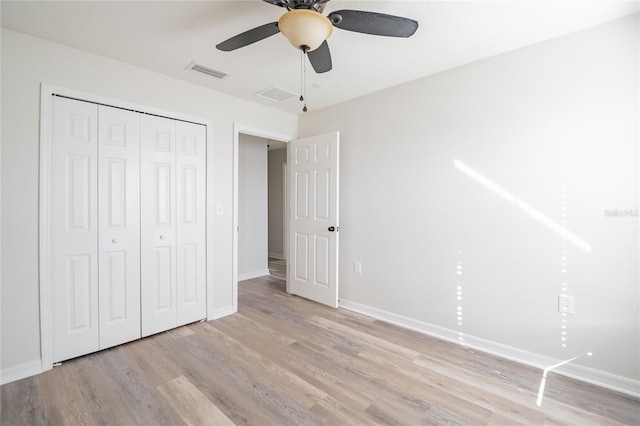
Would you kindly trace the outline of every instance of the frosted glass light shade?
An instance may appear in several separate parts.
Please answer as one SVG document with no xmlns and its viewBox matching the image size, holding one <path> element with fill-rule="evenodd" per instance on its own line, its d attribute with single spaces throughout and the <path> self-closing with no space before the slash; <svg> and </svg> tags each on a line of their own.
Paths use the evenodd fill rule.
<svg viewBox="0 0 640 426">
<path fill-rule="evenodd" d="M 278 22 L 278 27 L 280 31 L 289 41 L 295 48 L 300 49 L 304 46 L 308 46 L 308 51 L 312 51 L 318 48 L 332 33 L 333 26 L 329 19 L 320 13 L 310 10 L 301 9 L 299 10 L 292 10 L 282 15 Z"/>
</svg>

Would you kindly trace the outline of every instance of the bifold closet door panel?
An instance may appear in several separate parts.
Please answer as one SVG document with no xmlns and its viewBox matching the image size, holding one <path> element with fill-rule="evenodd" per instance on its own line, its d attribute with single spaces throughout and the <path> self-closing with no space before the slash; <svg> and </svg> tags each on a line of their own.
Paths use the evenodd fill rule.
<svg viewBox="0 0 640 426">
<path fill-rule="evenodd" d="M 98 289 L 98 239 L 97 182 L 97 132 L 98 108 L 95 104 L 53 96 L 52 102 L 50 206 L 51 284 L 52 355 L 54 363 L 99 350 Z"/>
<path fill-rule="evenodd" d="M 176 282 L 176 211 L 175 188 L 176 184 L 175 171 L 175 121 L 168 119 L 144 114 L 141 119 L 141 288 L 142 336 L 148 336 L 175 327 L 177 323 Z"/>
<path fill-rule="evenodd" d="M 99 289 L 100 349 L 118 345 L 141 337 L 140 314 L 140 188 L 139 184 L 140 166 L 140 113 L 100 105 L 99 110 L 98 145 L 98 188 L 99 224 L 98 236 L 99 246 Z"/>
<path fill-rule="evenodd" d="M 176 159 L 177 181 L 176 189 L 177 209 L 177 326 L 197 321 L 206 317 L 206 254 L 205 245 L 206 229 L 205 225 L 206 215 L 206 130 L 205 126 L 176 120 Z"/>
</svg>

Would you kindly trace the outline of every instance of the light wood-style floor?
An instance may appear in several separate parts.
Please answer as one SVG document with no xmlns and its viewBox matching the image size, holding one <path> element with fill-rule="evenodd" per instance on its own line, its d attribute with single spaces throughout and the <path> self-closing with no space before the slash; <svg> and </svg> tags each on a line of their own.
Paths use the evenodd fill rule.
<svg viewBox="0 0 640 426">
<path fill-rule="evenodd" d="M 239 313 L 219 320 L 194 324 L 67 362 L 45 374 L 1 386 L 1 425 L 172 425 L 195 424 L 277 425 L 460 424 L 480 425 L 547 424 L 639 424 L 640 400 L 550 374 L 542 406 L 535 405 L 542 372 L 381 322 L 341 309 L 334 310 L 284 293 L 284 262 L 274 260 L 272 276 L 241 282 L 239 288 Z"/>
</svg>

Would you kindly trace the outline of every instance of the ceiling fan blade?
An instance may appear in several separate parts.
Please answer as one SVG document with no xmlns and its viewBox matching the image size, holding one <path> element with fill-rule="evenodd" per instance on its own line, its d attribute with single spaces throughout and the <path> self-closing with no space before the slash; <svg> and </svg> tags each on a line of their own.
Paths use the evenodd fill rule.
<svg viewBox="0 0 640 426">
<path fill-rule="evenodd" d="M 252 29 L 230 38 L 218 44 L 216 48 L 223 51 L 232 51 L 264 39 L 276 34 L 279 33 L 277 22 L 272 22 Z"/>
<path fill-rule="evenodd" d="M 346 30 L 368 34 L 393 37 L 410 37 L 415 33 L 418 27 L 418 22 L 414 20 L 402 17 L 373 12 L 353 10 L 342 10 L 331 12 L 328 17 L 335 27 Z"/>
<path fill-rule="evenodd" d="M 283 7 L 287 7 L 287 1 L 285 0 L 263 0 L 264 2 L 278 6 Z"/>
<path fill-rule="evenodd" d="M 307 55 L 311 64 L 313 68 L 316 73 L 324 73 L 330 71 L 332 68 L 332 63 L 331 56 L 327 41 L 325 40 L 317 49 L 308 52 Z"/>
</svg>

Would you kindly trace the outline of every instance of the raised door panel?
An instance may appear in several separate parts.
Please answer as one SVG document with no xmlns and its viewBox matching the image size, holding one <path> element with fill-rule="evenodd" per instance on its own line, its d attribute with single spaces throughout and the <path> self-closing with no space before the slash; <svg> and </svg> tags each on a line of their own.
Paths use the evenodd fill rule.
<svg viewBox="0 0 640 426">
<path fill-rule="evenodd" d="M 295 280 L 300 282 L 307 283 L 309 282 L 309 254 L 310 249 L 309 240 L 309 235 L 305 233 L 296 232 L 294 240 L 294 273 L 293 275 Z"/>
<path fill-rule="evenodd" d="M 177 301 L 176 232 L 177 228 L 176 211 L 176 171 L 175 158 L 176 154 L 175 121 L 155 116 L 144 115 L 141 120 L 141 286 L 142 336 L 146 336 L 176 327 L 177 323 Z"/>
<path fill-rule="evenodd" d="M 100 105 L 99 110 L 98 152 L 99 200 L 100 211 L 99 218 L 99 268 L 100 348 L 102 349 L 140 338 L 141 334 L 140 325 L 140 193 L 139 172 L 140 150 L 140 113 Z"/>
<path fill-rule="evenodd" d="M 331 252 L 331 243 L 329 235 L 314 235 L 315 242 L 314 247 L 314 285 L 329 288 L 330 265 L 329 264 Z"/>
<path fill-rule="evenodd" d="M 52 100 L 51 169 L 51 221 L 50 225 L 51 257 L 53 361 L 58 362 L 98 350 L 99 346 L 98 293 L 98 270 L 97 171 L 97 105 L 55 96 Z"/>
<path fill-rule="evenodd" d="M 206 126 L 178 121 L 176 125 L 176 158 L 177 180 L 176 192 L 177 206 L 176 212 L 177 226 L 177 316 L 178 326 L 202 319 L 206 317 L 206 255 L 205 244 L 206 230 L 205 226 L 206 210 Z"/>
<path fill-rule="evenodd" d="M 309 203 L 310 201 L 309 194 L 311 190 L 309 186 L 310 181 L 309 176 L 309 171 L 295 171 L 295 184 L 294 188 L 295 194 L 295 208 L 294 217 L 299 220 L 302 219 L 310 219 L 309 211 L 310 211 Z"/>
</svg>

